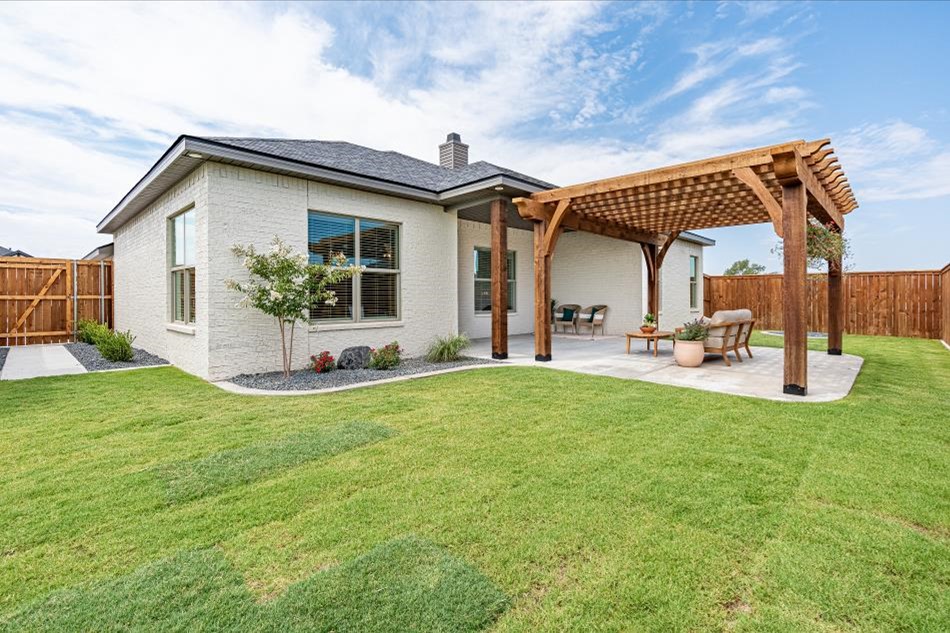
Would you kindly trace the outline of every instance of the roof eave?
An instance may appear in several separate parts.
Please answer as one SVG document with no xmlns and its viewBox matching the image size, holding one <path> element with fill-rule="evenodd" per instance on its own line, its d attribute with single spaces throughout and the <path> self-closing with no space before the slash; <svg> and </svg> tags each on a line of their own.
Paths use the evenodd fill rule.
<svg viewBox="0 0 950 633">
<path fill-rule="evenodd" d="M 678 239 L 698 244 L 704 246 L 714 246 L 717 242 L 715 240 L 689 231 L 684 231 L 679 234 Z"/>
</svg>

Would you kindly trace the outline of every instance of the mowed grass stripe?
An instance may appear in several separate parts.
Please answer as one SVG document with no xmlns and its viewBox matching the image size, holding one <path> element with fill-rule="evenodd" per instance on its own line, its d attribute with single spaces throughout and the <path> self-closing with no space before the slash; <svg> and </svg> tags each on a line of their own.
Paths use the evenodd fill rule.
<svg viewBox="0 0 950 633">
<path fill-rule="evenodd" d="M 232 487 L 253 482 L 271 473 L 307 462 L 328 458 L 355 448 L 391 437 L 396 431 L 375 422 L 353 421 L 292 434 L 274 441 L 255 444 L 240 448 L 217 452 L 199 459 L 177 462 L 157 467 L 155 471 L 164 484 L 166 497 L 169 503 L 181 503 L 217 493 Z"/>
<path fill-rule="evenodd" d="M 509 599 L 494 583 L 469 564 L 423 538 L 407 536 L 384 543 L 359 557 L 334 568 L 317 573 L 290 587 L 285 594 L 270 602 L 258 603 L 240 575 L 218 549 L 192 550 L 145 566 L 126 576 L 91 585 L 58 591 L 29 605 L 0 624 L 0 630 L 65 631 L 191 630 L 212 631 L 374 631 L 378 632 L 431 631 L 478 631 L 490 624 L 508 607 Z"/>
</svg>

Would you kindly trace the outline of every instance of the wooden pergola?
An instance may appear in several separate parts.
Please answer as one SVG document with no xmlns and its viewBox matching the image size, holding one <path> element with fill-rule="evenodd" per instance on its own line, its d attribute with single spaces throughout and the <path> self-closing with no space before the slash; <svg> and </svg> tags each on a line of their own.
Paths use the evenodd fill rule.
<svg viewBox="0 0 950 633">
<path fill-rule="evenodd" d="M 551 261 L 563 230 L 585 231 L 640 244 L 646 262 L 648 281 L 648 311 L 657 313 L 657 274 L 670 247 L 682 231 L 770 222 L 784 243 L 784 393 L 805 395 L 807 387 L 806 227 L 808 214 L 838 231 L 844 230 L 844 216 L 858 205 L 828 139 L 810 142 L 797 141 L 540 192 L 513 200 L 521 217 L 534 223 L 535 323 L 535 349 L 537 361 L 551 360 Z M 499 280 L 506 280 L 506 227 L 503 203 L 492 203 L 492 346 L 495 357 L 507 357 L 507 285 Z M 841 354 L 842 344 L 841 261 L 829 261 L 829 320 L 828 354 Z"/>
</svg>

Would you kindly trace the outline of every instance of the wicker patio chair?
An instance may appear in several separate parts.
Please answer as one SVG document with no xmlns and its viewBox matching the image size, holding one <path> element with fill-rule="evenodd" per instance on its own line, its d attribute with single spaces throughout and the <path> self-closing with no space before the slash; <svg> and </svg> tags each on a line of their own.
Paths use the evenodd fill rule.
<svg viewBox="0 0 950 633">
<path fill-rule="evenodd" d="M 593 338 L 598 327 L 601 329 L 601 334 L 604 335 L 604 327 L 605 319 L 608 309 L 607 305 L 600 304 L 587 307 L 580 311 L 577 320 L 576 326 L 578 329 L 586 327 L 591 327 L 591 338 Z"/>
<path fill-rule="evenodd" d="M 577 304 L 562 304 L 555 309 L 553 323 L 555 333 L 560 325 L 564 328 L 570 327 L 575 335 L 577 332 L 577 322 L 578 316 L 581 311 L 581 306 Z"/>
</svg>

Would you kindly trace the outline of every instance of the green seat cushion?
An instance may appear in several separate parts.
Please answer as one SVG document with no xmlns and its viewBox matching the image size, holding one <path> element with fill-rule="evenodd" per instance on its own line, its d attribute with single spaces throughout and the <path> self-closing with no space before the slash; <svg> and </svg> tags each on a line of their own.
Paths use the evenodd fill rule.
<svg viewBox="0 0 950 633">
<path fill-rule="evenodd" d="M 561 321 L 569 322 L 573 321 L 575 310 L 566 308 L 562 310 Z"/>
</svg>

